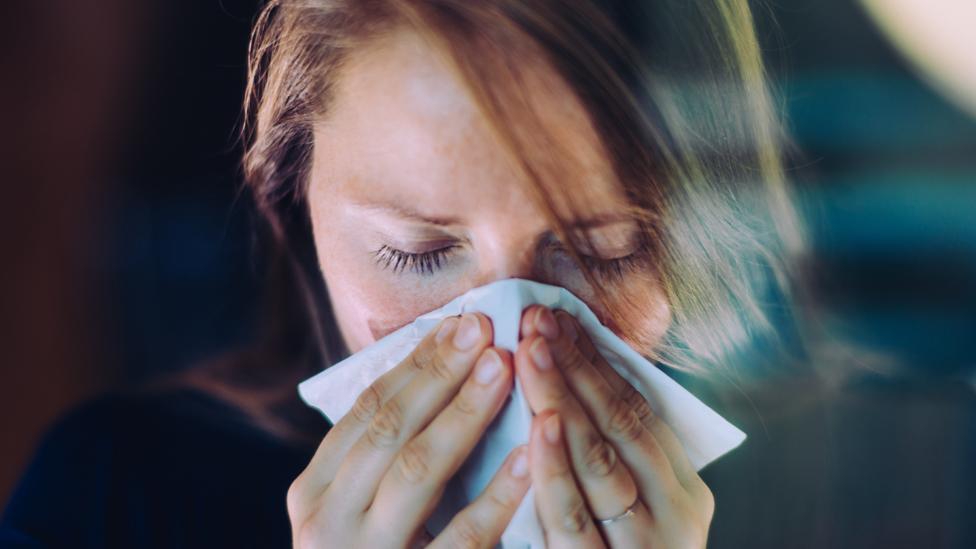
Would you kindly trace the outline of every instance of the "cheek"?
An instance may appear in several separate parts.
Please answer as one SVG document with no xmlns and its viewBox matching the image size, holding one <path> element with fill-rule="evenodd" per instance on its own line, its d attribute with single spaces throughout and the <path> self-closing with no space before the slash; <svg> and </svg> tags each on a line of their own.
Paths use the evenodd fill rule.
<svg viewBox="0 0 976 549">
<path fill-rule="evenodd" d="M 364 332 L 368 332 L 370 339 L 368 344 L 380 339 L 401 327 L 411 322 L 418 316 L 434 308 L 426 299 L 409 300 L 403 298 L 402 294 L 389 291 L 389 287 L 379 287 L 375 288 L 363 287 L 362 292 L 363 298 L 357 305 L 360 312 L 358 320 L 366 326 Z"/>
<path fill-rule="evenodd" d="M 604 307 L 590 305 L 600 320 L 629 345 L 643 354 L 648 355 L 660 342 L 671 324 L 671 311 L 667 297 L 660 284 L 654 277 L 635 276 L 628 279 L 625 285 L 614 289 L 612 293 L 610 306 L 613 310 L 613 318 Z M 593 303 L 597 302 L 594 296 Z"/>
<path fill-rule="evenodd" d="M 409 277 L 396 277 L 377 267 L 365 247 L 354 238 L 343 238 L 335 232 L 317 231 L 316 238 L 320 267 L 325 280 L 335 317 L 348 349 L 354 353 L 412 321 L 417 317 L 446 303 L 464 290 L 449 284 L 431 285 Z M 325 242 L 326 235 L 337 235 Z"/>
<path fill-rule="evenodd" d="M 438 295 L 423 291 L 415 293 L 407 293 L 395 286 L 385 283 L 379 283 L 374 286 L 363 286 L 362 291 L 362 320 L 372 339 L 370 342 L 380 339 L 401 327 L 411 322 L 421 315 L 437 308 L 449 301 L 454 295 L 445 296 L 442 300 Z"/>
<path fill-rule="evenodd" d="M 332 303 L 335 316 L 350 352 L 355 352 L 414 320 L 418 316 L 437 307 L 429 295 L 406 293 L 399 287 L 388 282 L 387 277 L 374 273 L 353 261 L 342 259 L 339 254 L 321 258 L 322 270 Z"/>
</svg>

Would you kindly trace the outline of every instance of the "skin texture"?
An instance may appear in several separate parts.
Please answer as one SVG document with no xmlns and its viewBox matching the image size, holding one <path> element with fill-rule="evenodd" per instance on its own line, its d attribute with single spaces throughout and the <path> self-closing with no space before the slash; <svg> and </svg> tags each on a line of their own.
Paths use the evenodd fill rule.
<svg viewBox="0 0 976 549">
<path fill-rule="evenodd" d="M 679 440 L 653 413 L 648 403 L 605 362 L 571 314 L 533 305 L 523 311 L 517 352 L 492 347 L 492 326 L 487 316 L 471 313 L 443 320 L 403 362 L 385 374 L 359 396 L 353 408 L 329 431 L 309 465 L 289 488 L 288 507 L 295 547 L 404 547 L 427 543 L 432 547 L 494 547 L 530 485 L 536 486 L 535 504 L 549 547 L 704 547 L 714 505 L 711 493 L 689 463 Z M 413 35 L 399 32 L 357 52 L 340 77 L 330 116 L 317 126 L 309 198 L 320 262 L 343 336 L 353 352 L 467 290 L 501 278 L 519 277 L 567 287 L 601 314 L 590 288 L 567 254 L 561 254 L 512 163 L 491 135 L 461 86 L 434 52 Z M 564 171 L 577 176 L 559 181 L 568 191 L 586 197 L 587 216 L 614 217 L 623 205 L 597 138 L 571 93 L 539 64 L 535 106 L 551 135 L 569 152 Z M 514 449 L 480 497 L 460 511 L 434 540 L 423 526 L 444 488 L 503 404 L 518 377 L 534 414 L 530 443 Z M 639 304 L 634 333 L 617 333 L 631 344 L 651 344 L 667 328 L 668 307 L 653 279 L 636 269 L 612 283 L 612 292 Z M 454 246 L 432 273 L 383 269 L 370 253 L 383 245 L 417 253 Z M 635 254 L 632 222 L 618 221 L 593 228 L 594 256 L 606 260 Z M 412 210 L 441 223 L 423 223 L 401 211 Z M 598 520 L 618 516 L 630 508 L 633 514 L 605 526 Z M 400 215 L 376 202 L 396 206 Z"/>
<path fill-rule="evenodd" d="M 563 286 L 585 301 L 602 318 L 603 313 L 581 272 L 551 234 L 541 211 L 527 192 L 527 183 L 505 150 L 493 137 L 463 86 L 436 52 L 415 35 L 400 31 L 353 54 L 339 77 L 330 111 L 316 126 L 313 163 L 308 194 L 318 255 L 340 330 L 352 353 L 470 289 L 499 279 L 518 277 Z M 577 100 L 542 63 L 528 72 L 532 104 L 551 136 L 570 155 L 560 159 L 569 175 L 559 181 L 560 191 L 584 198 L 588 211 L 571 222 L 598 216 L 620 216 L 624 200 L 597 136 Z M 617 334 L 639 349 L 654 345 L 667 328 L 670 316 L 667 302 L 649 267 L 646 274 L 630 273 L 622 282 L 610 284 L 615 294 L 631 300 L 633 330 Z M 587 229 L 597 248 L 586 255 L 601 259 L 618 259 L 638 251 L 635 223 L 625 218 L 617 222 Z M 380 267 L 372 253 L 384 245 L 415 254 L 452 246 L 439 271 L 422 275 L 407 269 L 397 274 Z M 382 208 L 391 204 L 430 217 L 452 222 L 444 227 L 418 220 Z"/>
</svg>

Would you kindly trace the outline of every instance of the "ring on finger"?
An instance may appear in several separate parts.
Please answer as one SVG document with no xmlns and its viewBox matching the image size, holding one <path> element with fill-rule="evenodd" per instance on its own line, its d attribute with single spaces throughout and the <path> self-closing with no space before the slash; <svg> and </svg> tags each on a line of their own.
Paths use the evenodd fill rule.
<svg viewBox="0 0 976 549">
<path fill-rule="evenodd" d="M 605 519 L 596 519 L 596 522 L 604 526 L 626 518 L 634 516 L 640 503 L 639 494 L 630 506 L 623 512 L 615 516 Z"/>
</svg>

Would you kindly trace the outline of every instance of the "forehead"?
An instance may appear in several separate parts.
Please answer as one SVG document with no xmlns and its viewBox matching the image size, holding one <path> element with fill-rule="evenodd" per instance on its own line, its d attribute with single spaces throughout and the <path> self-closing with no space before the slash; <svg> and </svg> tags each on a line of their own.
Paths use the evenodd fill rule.
<svg viewBox="0 0 976 549">
<path fill-rule="evenodd" d="M 444 53 L 425 41 L 420 35 L 405 30 L 390 33 L 351 54 L 338 76 L 329 112 L 316 124 L 313 178 L 340 194 L 379 193 L 392 200 L 449 202 L 462 196 L 486 204 L 506 201 L 517 205 L 526 202 L 528 183 L 515 155 L 500 142 L 478 105 Z M 624 204 L 607 156 L 585 112 L 571 91 L 544 62 L 525 60 L 521 93 L 538 123 L 529 142 L 541 145 L 522 152 L 541 176 L 551 195 L 574 196 L 575 202 L 607 208 Z M 569 216 L 558 200 L 553 200 L 558 213 Z M 521 120 L 507 120 L 519 128 Z"/>
</svg>

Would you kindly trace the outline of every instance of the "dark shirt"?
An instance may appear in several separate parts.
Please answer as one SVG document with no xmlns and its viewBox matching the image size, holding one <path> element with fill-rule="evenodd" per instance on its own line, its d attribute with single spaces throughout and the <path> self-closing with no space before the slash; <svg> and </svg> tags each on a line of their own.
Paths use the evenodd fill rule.
<svg viewBox="0 0 976 549">
<path fill-rule="evenodd" d="M 874 379 L 822 397 L 806 385 L 780 385 L 770 392 L 726 401 L 710 398 L 707 390 L 695 391 L 710 405 L 749 434 L 745 444 L 703 470 L 701 475 L 716 496 L 716 513 L 710 529 L 709 549 L 976 548 L 976 521 L 970 520 L 976 501 L 973 465 L 976 461 L 976 397 L 970 385 L 962 383 L 885 382 Z M 240 411 L 203 393 L 185 390 L 166 393 L 104 397 L 69 414 L 47 435 L 0 521 L 0 548 L 271 548 L 291 546 L 285 501 L 287 487 L 307 464 L 318 445 L 292 446 L 249 423 Z"/>
<path fill-rule="evenodd" d="M 91 402 L 70 413 L 48 433 L 5 510 L 0 527 L 0 548 L 212 548 L 222 547 L 249 548 L 291 547 L 291 536 L 284 497 L 292 480 L 305 468 L 316 447 L 290 445 L 249 423 L 242 412 L 204 393 L 189 388 L 139 396 L 107 396 Z"/>
</svg>

